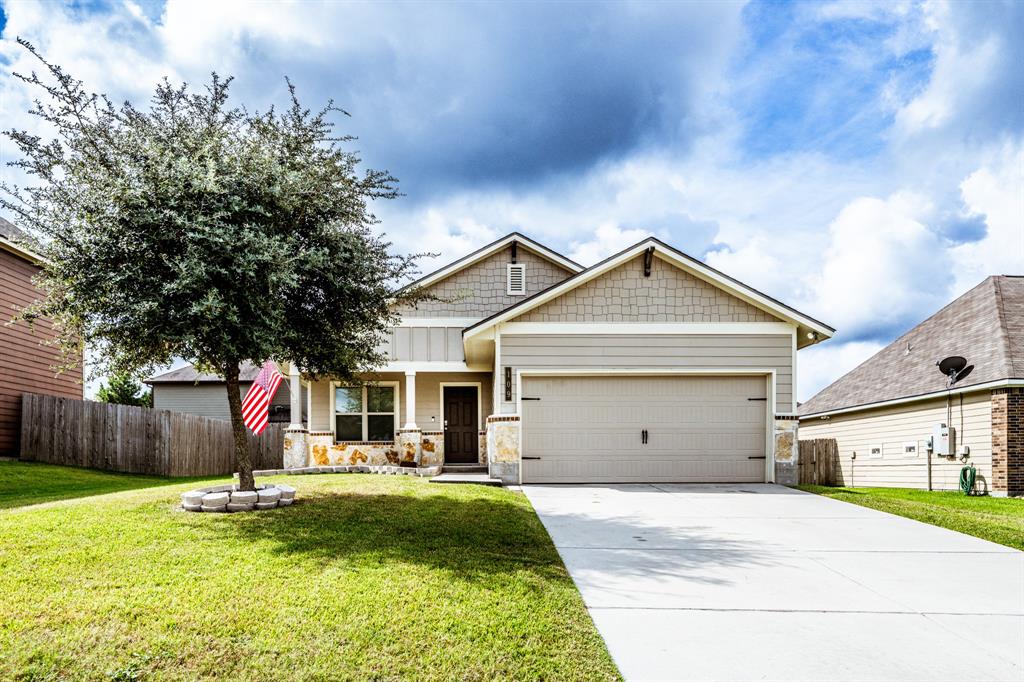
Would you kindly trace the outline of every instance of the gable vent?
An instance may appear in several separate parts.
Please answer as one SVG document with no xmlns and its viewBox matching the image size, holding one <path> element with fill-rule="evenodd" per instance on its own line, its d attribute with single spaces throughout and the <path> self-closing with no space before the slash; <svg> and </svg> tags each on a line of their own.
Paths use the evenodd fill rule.
<svg viewBox="0 0 1024 682">
<path fill-rule="evenodd" d="M 523 295 L 526 293 L 525 280 L 525 264 L 507 264 L 507 295 Z"/>
</svg>

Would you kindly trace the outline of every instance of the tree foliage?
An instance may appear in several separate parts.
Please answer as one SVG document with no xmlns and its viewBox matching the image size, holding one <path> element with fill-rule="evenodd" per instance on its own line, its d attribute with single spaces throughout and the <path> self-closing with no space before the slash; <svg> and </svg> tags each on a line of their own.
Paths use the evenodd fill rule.
<svg viewBox="0 0 1024 682">
<path fill-rule="evenodd" d="M 49 317 L 61 333 L 66 360 L 78 361 L 84 343 L 94 349 L 97 371 L 138 376 L 179 356 L 226 378 L 236 436 L 236 452 L 244 486 L 251 486 L 237 391 L 238 366 L 245 360 L 258 364 L 269 358 L 296 363 L 309 375 L 351 380 L 385 361 L 380 348 L 389 326 L 398 321 L 394 308 L 423 298 L 418 290 L 395 287 L 415 273 L 418 255 L 395 255 L 375 231 L 370 202 L 398 197 L 397 180 L 384 170 L 358 171 L 360 157 L 342 147 L 353 138 L 335 133 L 331 115 L 345 113 L 329 104 L 318 112 L 302 107 L 289 80 L 290 107 L 254 114 L 229 102 L 230 79 L 215 74 L 202 92 L 161 82 L 145 110 L 89 92 L 59 66 L 47 62 L 29 43 L 19 40 L 44 65 L 44 75 L 15 75 L 42 92 L 31 112 L 55 133 L 49 138 L 19 130 L 5 131 L 22 155 L 14 164 L 33 180 L 25 187 L 4 186 L 0 204 L 17 214 L 20 225 L 35 233 L 47 264 L 39 278 L 47 298 L 23 312 L 25 318 Z"/>
<path fill-rule="evenodd" d="M 102 402 L 143 407 L 153 407 L 153 397 L 152 390 L 146 388 L 132 376 L 128 374 L 118 374 L 109 377 L 107 384 L 101 384 L 97 392 L 97 399 Z"/>
</svg>

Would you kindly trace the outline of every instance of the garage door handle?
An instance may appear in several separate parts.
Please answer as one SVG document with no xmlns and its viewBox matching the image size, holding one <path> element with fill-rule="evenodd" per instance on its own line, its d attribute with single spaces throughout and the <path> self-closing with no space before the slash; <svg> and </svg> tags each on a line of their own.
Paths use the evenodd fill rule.
<svg viewBox="0 0 1024 682">
<path fill-rule="evenodd" d="M 540 460 L 541 458 L 542 457 L 534 456 L 522 456 L 522 458 L 520 459 L 527 460 Z"/>
<path fill-rule="evenodd" d="M 647 444 L 648 440 L 648 433 L 646 429 L 644 429 L 641 434 L 642 440 L 642 444 Z"/>
<path fill-rule="evenodd" d="M 748 456 L 748 459 L 753 460 L 762 460 L 766 459 L 766 456 Z"/>
</svg>

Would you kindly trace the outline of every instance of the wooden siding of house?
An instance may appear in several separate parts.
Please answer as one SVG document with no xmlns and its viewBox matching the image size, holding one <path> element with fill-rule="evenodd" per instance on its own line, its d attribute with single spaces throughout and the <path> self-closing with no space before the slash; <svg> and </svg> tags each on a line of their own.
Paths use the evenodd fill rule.
<svg viewBox="0 0 1024 682">
<path fill-rule="evenodd" d="M 926 489 L 928 455 L 926 446 L 936 424 L 947 422 L 947 406 L 945 397 L 919 402 L 834 415 L 826 420 L 812 417 L 800 420 L 799 433 L 801 439 L 832 438 L 838 442 L 840 469 L 836 484 L 863 487 L 894 487 Z M 966 444 L 972 452 L 969 461 L 977 467 L 977 488 L 989 493 L 992 470 L 991 407 L 990 391 L 964 395 L 962 428 L 959 397 L 953 395 L 951 424 L 957 431 L 957 446 Z M 931 456 L 933 489 L 938 490 L 958 490 L 960 469 L 965 465 L 958 459 Z M 918 453 L 915 457 L 904 454 L 904 443 L 917 443 Z M 873 446 L 882 446 L 882 457 L 871 457 L 869 449 Z M 856 460 L 851 457 L 856 451 Z"/>
<path fill-rule="evenodd" d="M 44 344 L 54 338 L 52 327 L 47 320 L 37 321 L 32 329 L 24 322 L 8 326 L 7 322 L 16 314 L 17 310 L 36 301 L 42 295 L 30 280 L 40 270 L 36 265 L 4 249 L 0 249 L 0 350 L 0 456 L 17 456 L 19 452 L 19 437 L 21 413 L 21 393 L 26 392 L 72 398 L 81 398 L 83 393 L 81 367 L 57 375 L 53 368 L 59 361 L 59 352 L 53 347 Z"/>
<path fill-rule="evenodd" d="M 392 329 L 390 341 L 383 347 L 392 361 L 415 361 L 460 362 L 465 360 L 462 338 L 462 327 L 456 326 L 444 327 L 396 327 Z"/>
<path fill-rule="evenodd" d="M 206 382 L 197 384 L 187 383 L 153 383 L 153 408 L 225 420 L 230 419 L 226 390 L 223 384 Z M 284 381 L 280 386 L 272 402 L 272 406 L 290 407 L 290 398 L 288 382 Z M 240 393 L 243 398 L 251 386 L 251 382 L 241 382 Z"/>
</svg>

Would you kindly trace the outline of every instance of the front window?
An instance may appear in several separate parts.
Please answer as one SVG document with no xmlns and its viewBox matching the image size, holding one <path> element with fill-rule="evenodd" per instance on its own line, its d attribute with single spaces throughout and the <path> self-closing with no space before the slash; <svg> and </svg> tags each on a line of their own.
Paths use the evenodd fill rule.
<svg viewBox="0 0 1024 682">
<path fill-rule="evenodd" d="M 339 441 L 393 441 L 395 434 L 396 413 L 395 412 L 397 385 L 391 384 L 337 387 L 334 394 L 335 416 L 335 439 Z"/>
</svg>

